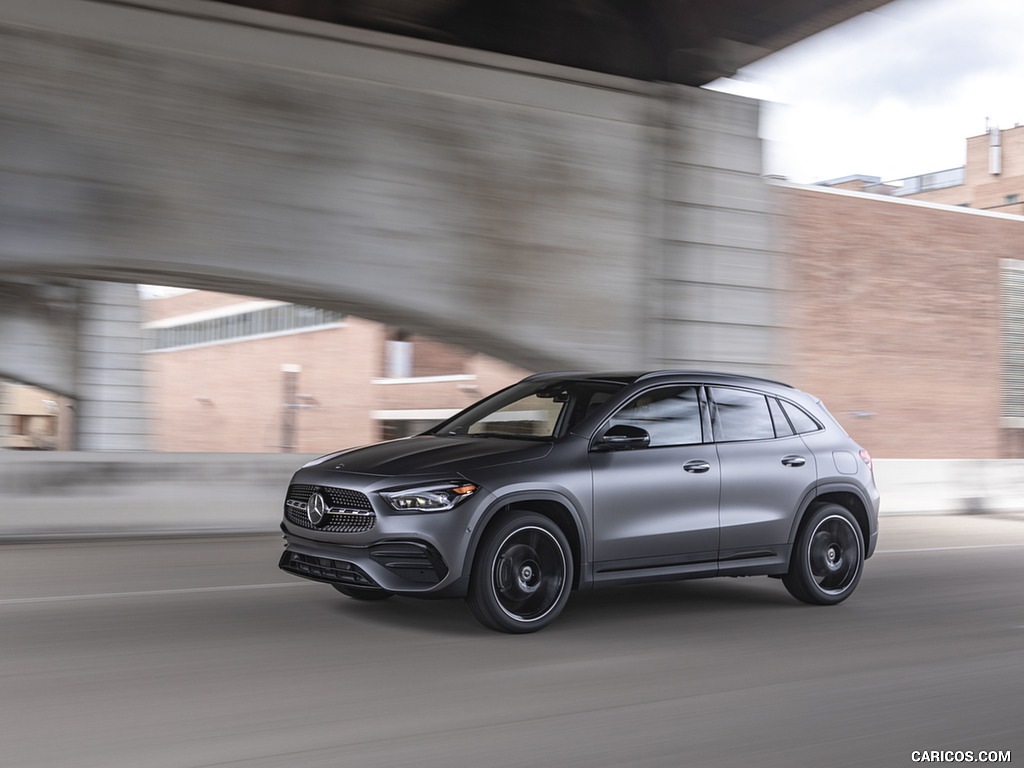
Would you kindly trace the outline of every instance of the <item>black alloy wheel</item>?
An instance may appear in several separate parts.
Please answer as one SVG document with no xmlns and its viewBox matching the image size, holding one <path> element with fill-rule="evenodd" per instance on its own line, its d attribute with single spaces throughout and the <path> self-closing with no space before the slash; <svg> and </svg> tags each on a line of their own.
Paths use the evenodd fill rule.
<svg viewBox="0 0 1024 768">
<path fill-rule="evenodd" d="M 854 591 L 862 575 L 864 559 L 864 543 L 860 527 L 851 513 L 845 508 L 836 504 L 823 504 L 809 512 L 797 537 L 791 558 L 790 571 L 782 578 L 787 590 L 797 599 L 810 604 L 830 605 L 842 602 Z"/>
<path fill-rule="evenodd" d="M 487 627 L 509 633 L 527 633 L 536 631 L 550 624 L 559 614 L 568 600 L 573 582 L 573 558 L 568 541 L 561 529 L 549 518 L 529 512 L 516 512 L 504 522 L 486 534 L 473 566 L 467 601 L 476 618 Z"/>
</svg>

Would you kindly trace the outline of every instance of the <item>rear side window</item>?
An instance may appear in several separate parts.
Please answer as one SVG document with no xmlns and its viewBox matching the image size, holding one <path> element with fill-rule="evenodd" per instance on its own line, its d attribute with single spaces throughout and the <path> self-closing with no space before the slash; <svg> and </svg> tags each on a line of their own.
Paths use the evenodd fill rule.
<svg viewBox="0 0 1024 768">
<path fill-rule="evenodd" d="M 723 442 L 766 439 L 775 437 L 775 431 L 767 400 L 763 394 L 739 389 L 712 387 L 711 391 L 715 406 L 716 417 L 715 430 L 716 439 Z"/>
<path fill-rule="evenodd" d="M 802 434 L 820 430 L 822 427 L 816 420 L 799 407 L 789 402 L 781 402 L 781 405 L 797 433 Z"/>
<path fill-rule="evenodd" d="M 795 434 L 794 430 L 789 421 L 782 410 L 781 405 L 777 399 L 773 397 L 768 397 L 769 407 L 774 425 L 776 437 L 784 437 L 791 436 Z"/>
</svg>

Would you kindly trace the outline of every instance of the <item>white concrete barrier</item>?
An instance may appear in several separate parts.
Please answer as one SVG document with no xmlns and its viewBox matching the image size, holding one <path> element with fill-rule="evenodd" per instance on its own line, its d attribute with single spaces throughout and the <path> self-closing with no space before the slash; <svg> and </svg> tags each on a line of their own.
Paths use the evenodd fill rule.
<svg viewBox="0 0 1024 768">
<path fill-rule="evenodd" d="M 291 474 L 312 456 L 292 454 L 235 454 L 7 452 L 0 454 L 0 539 L 62 536 L 271 532 L 279 526 L 286 487 Z M 875 460 L 875 474 L 882 496 L 882 515 L 916 514 L 1024 512 L 1024 460 Z"/>
<path fill-rule="evenodd" d="M 979 513 L 1024 512 L 1024 460 L 937 459 L 933 460 L 898 459 L 883 459 L 874 461 L 875 477 L 882 497 L 881 513 L 885 515 L 928 513 Z"/>
</svg>

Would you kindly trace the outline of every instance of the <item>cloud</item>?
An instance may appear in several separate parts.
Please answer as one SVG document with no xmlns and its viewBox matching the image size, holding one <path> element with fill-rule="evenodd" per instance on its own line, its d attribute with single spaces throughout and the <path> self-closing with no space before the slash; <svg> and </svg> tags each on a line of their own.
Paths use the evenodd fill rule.
<svg viewBox="0 0 1024 768">
<path fill-rule="evenodd" d="M 803 51 L 794 49 L 791 64 L 782 53 L 771 78 L 781 82 L 781 92 L 834 101 L 839 98 L 852 109 L 864 108 L 888 97 L 916 106 L 925 106 L 957 92 L 967 78 L 982 72 L 997 75 L 1019 62 L 1024 19 L 1024 3 L 995 0 L 948 0 L 923 3 L 917 0 L 894 4 L 906 7 L 901 14 L 870 13 L 823 34 Z M 766 67 L 774 66 L 766 59 Z"/>
<path fill-rule="evenodd" d="M 765 108 L 764 131 L 767 139 L 766 170 L 804 182 L 858 173 L 894 178 L 953 167 L 963 163 L 964 139 L 984 131 L 986 116 L 1006 128 L 1024 119 L 1024 3 L 1019 0 L 897 0 L 788 48 L 745 69 L 738 78 L 750 94 L 775 103 Z"/>
</svg>

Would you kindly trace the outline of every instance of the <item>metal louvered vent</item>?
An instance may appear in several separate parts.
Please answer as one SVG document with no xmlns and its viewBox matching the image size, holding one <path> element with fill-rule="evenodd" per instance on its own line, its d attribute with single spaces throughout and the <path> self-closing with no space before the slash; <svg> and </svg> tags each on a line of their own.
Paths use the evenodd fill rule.
<svg viewBox="0 0 1024 768">
<path fill-rule="evenodd" d="M 1001 264 L 1001 331 L 1002 375 L 1002 415 L 1005 426 L 1024 428 L 1024 260 L 1002 259 Z"/>
</svg>

